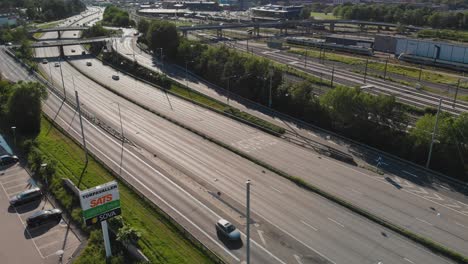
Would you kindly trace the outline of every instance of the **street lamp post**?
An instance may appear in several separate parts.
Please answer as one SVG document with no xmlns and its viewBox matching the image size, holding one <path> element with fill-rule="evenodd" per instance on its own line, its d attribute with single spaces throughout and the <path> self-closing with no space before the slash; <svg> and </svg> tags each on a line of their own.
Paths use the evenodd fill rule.
<svg viewBox="0 0 468 264">
<path fill-rule="evenodd" d="M 249 264 L 250 264 L 250 184 L 251 184 L 250 180 L 247 180 L 246 183 L 246 229 L 247 227 L 246 236 L 247 236 L 246 241 L 246 263 Z"/>
<path fill-rule="evenodd" d="M 14 142 L 15 148 L 16 146 L 16 126 L 12 126 L 11 128 L 13 133 Z"/>
<path fill-rule="evenodd" d="M 429 168 L 431 159 L 432 152 L 433 146 L 435 139 L 435 138 L 437 131 L 438 122 L 440 110 L 442 102 L 442 98 L 439 99 L 438 111 L 437 111 L 435 123 L 432 135 L 428 157 L 426 165 L 426 168 Z"/>
<path fill-rule="evenodd" d="M 46 173 L 46 169 L 48 165 L 47 163 L 42 163 L 41 165 L 41 169 L 44 174 L 44 177 L 46 189 L 47 192 L 49 186 L 48 185 L 48 178 Z"/>
</svg>

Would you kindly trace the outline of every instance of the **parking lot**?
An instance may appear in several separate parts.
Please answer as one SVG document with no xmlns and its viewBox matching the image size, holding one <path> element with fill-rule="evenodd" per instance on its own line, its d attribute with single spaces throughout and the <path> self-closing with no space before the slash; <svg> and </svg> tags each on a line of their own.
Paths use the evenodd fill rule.
<svg viewBox="0 0 468 264">
<path fill-rule="evenodd" d="M 53 222 L 38 226 L 33 228 L 27 227 L 26 219 L 36 211 L 41 210 L 50 209 L 54 207 L 46 198 L 15 207 L 9 206 L 9 198 L 23 191 L 36 186 L 35 182 L 31 178 L 24 168 L 17 164 L 7 168 L 0 168 L 0 206 L 1 210 L 0 219 L 0 233 L 2 234 L 0 240 L 0 257 L 2 263 L 61 263 L 61 258 L 65 264 L 81 243 L 73 231 L 68 226 L 64 220 L 59 223 Z"/>
</svg>

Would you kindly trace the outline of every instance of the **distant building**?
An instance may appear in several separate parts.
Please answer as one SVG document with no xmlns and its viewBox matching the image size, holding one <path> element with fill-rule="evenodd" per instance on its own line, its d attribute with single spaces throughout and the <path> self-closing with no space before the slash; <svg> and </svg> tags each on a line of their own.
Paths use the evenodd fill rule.
<svg viewBox="0 0 468 264">
<path fill-rule="evenodd" d="M 333 0 L 333 4 L 335 5 L 347 3 L 359 3 L 362 1 L 358 0 Z"/>
<path fill-rule="evenodd" d="M 298 19 L 302 10 L 303 6 L 290 6 L 274 5 L 270 4 L 268 5 L 250 8 L 252 14 L 252 18 L 257 20 L 266 19 L 271 19 L 275 20 L 282 19 L 280 20 L 291 19 Z"/>
<path fill-rule="evenodd" d="M 168 9 L 187 9 L 193 11 L 218 11 L 221 9 L 218 3 L 214 1 L 163 1 L 162 3 L 162 7 Z"/>
<path fill-rule="evenodd" d="M 13 13 L 0 13 L 0 27 L 12 26 L 16 26 L 18 21 L 17 21 L 18 19 L 17 14 Z"/>
</svg>

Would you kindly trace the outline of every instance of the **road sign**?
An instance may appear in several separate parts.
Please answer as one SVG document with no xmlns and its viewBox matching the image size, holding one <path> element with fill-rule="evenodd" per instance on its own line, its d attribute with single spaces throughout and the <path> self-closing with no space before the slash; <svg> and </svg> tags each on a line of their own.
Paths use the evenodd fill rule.
<svg viewBox="0 0 468 264">
<path fill-rule="evenodd" d="M 82 210 L 83 217 L 85 221 L 87 226 L 93 225 L 98 222 L 101 222 L 113 217 L 121 214 L 120 203 L 120 198 L 118 190 L 117 182 L 114 181 L 89 189 L 80 192 L 80 202 Z"/>
</svg>

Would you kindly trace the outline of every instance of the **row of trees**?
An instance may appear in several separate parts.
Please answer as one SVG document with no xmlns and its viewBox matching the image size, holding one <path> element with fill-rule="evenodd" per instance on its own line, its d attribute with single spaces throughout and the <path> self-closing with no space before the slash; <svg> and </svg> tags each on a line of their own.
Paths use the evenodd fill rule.
<svg viewBox="0 0 468 264">
<path fill-rule="evenodd" d="M 32 20 L 48 21 L 62 19 L 73 15 L 81 12 L 85 10 L 85 4 L 78 0 L 0 0 L 0 9 L 4 9 L 25 8 L 27 17 Z"/>
<path fill-rule="evenodd" d="M 118 27 L 128 27 L 133 25 L 133 21 L 130 20 L 128 12 L 119 8 L 115 6 L 107 6 L 105 10 L 103 16 L 103 20 L 105 25 L 117 26 Z"/>
<path fill-rule="evenodd" d="M 339 5 L 333 9 L 333 15 L 346 19 L 350 19 L 396 23 L 418 26 L 430 26 L 434 28 L 443 28 L 468 29 L 468 12 L 464 11 L 437 11 L 436 9 L 428 7 L 417 7 L 413 5 L 403 4 L 353 4 L 347 3 L 345 4 Z"/>
<path fill-rule="evenodd" d="M 47 96 L 47 92 L 44 86 L 34 82 L 20 82 L 16 84 L 12 84 L 6 81 L 0 81 L 0 125 L 4 128 L 8 128 L 12 126 L 16 126 L 16 131 L 22 134 L 35 134 L 40 131 L 41 109 L 41 101 Z"/>
<path fill-rule="evenodd" d="M 270 87 L 270 75 L 272 79 L 272 94 L 273 108 L 280 111 L 359 141 L 419 163 L 424 164 L 428 152 L 429 142 L 434 123 L 434 115 L 428 114 L 418 121 L 415 128 L 407 131 L 409 120 L 405 107 L 389 96 L 376 96 L 363 92 L 359 89 L 338 86 L 324 94 L 319 96 L 315 89 L 321 89 L 315 84 L 307 81 L 296 83 L 283 81 L 283 69 L 262 58 L 246 55 L 223 46 L 210 46 L 178 37 L 174 26 L 163 21 L 139 24 L 139 30 L 145 33 L 142 38 L 151 48 L 155 55 L 159 55 L 162 47 L 169 59 L 191 70 L 209 81 L 225 88 L 229 88 L 231 92 L 268 106 Z M 456 118 L 448 115 L 441 117 L 441 130 L 448 131 L 438 134 L 438 143 L 434 149 L 432 167 L 459 179 L 468 181 L 468 169 L 463 161 L 468 160 L 468 114 Z"/>
</svg>

